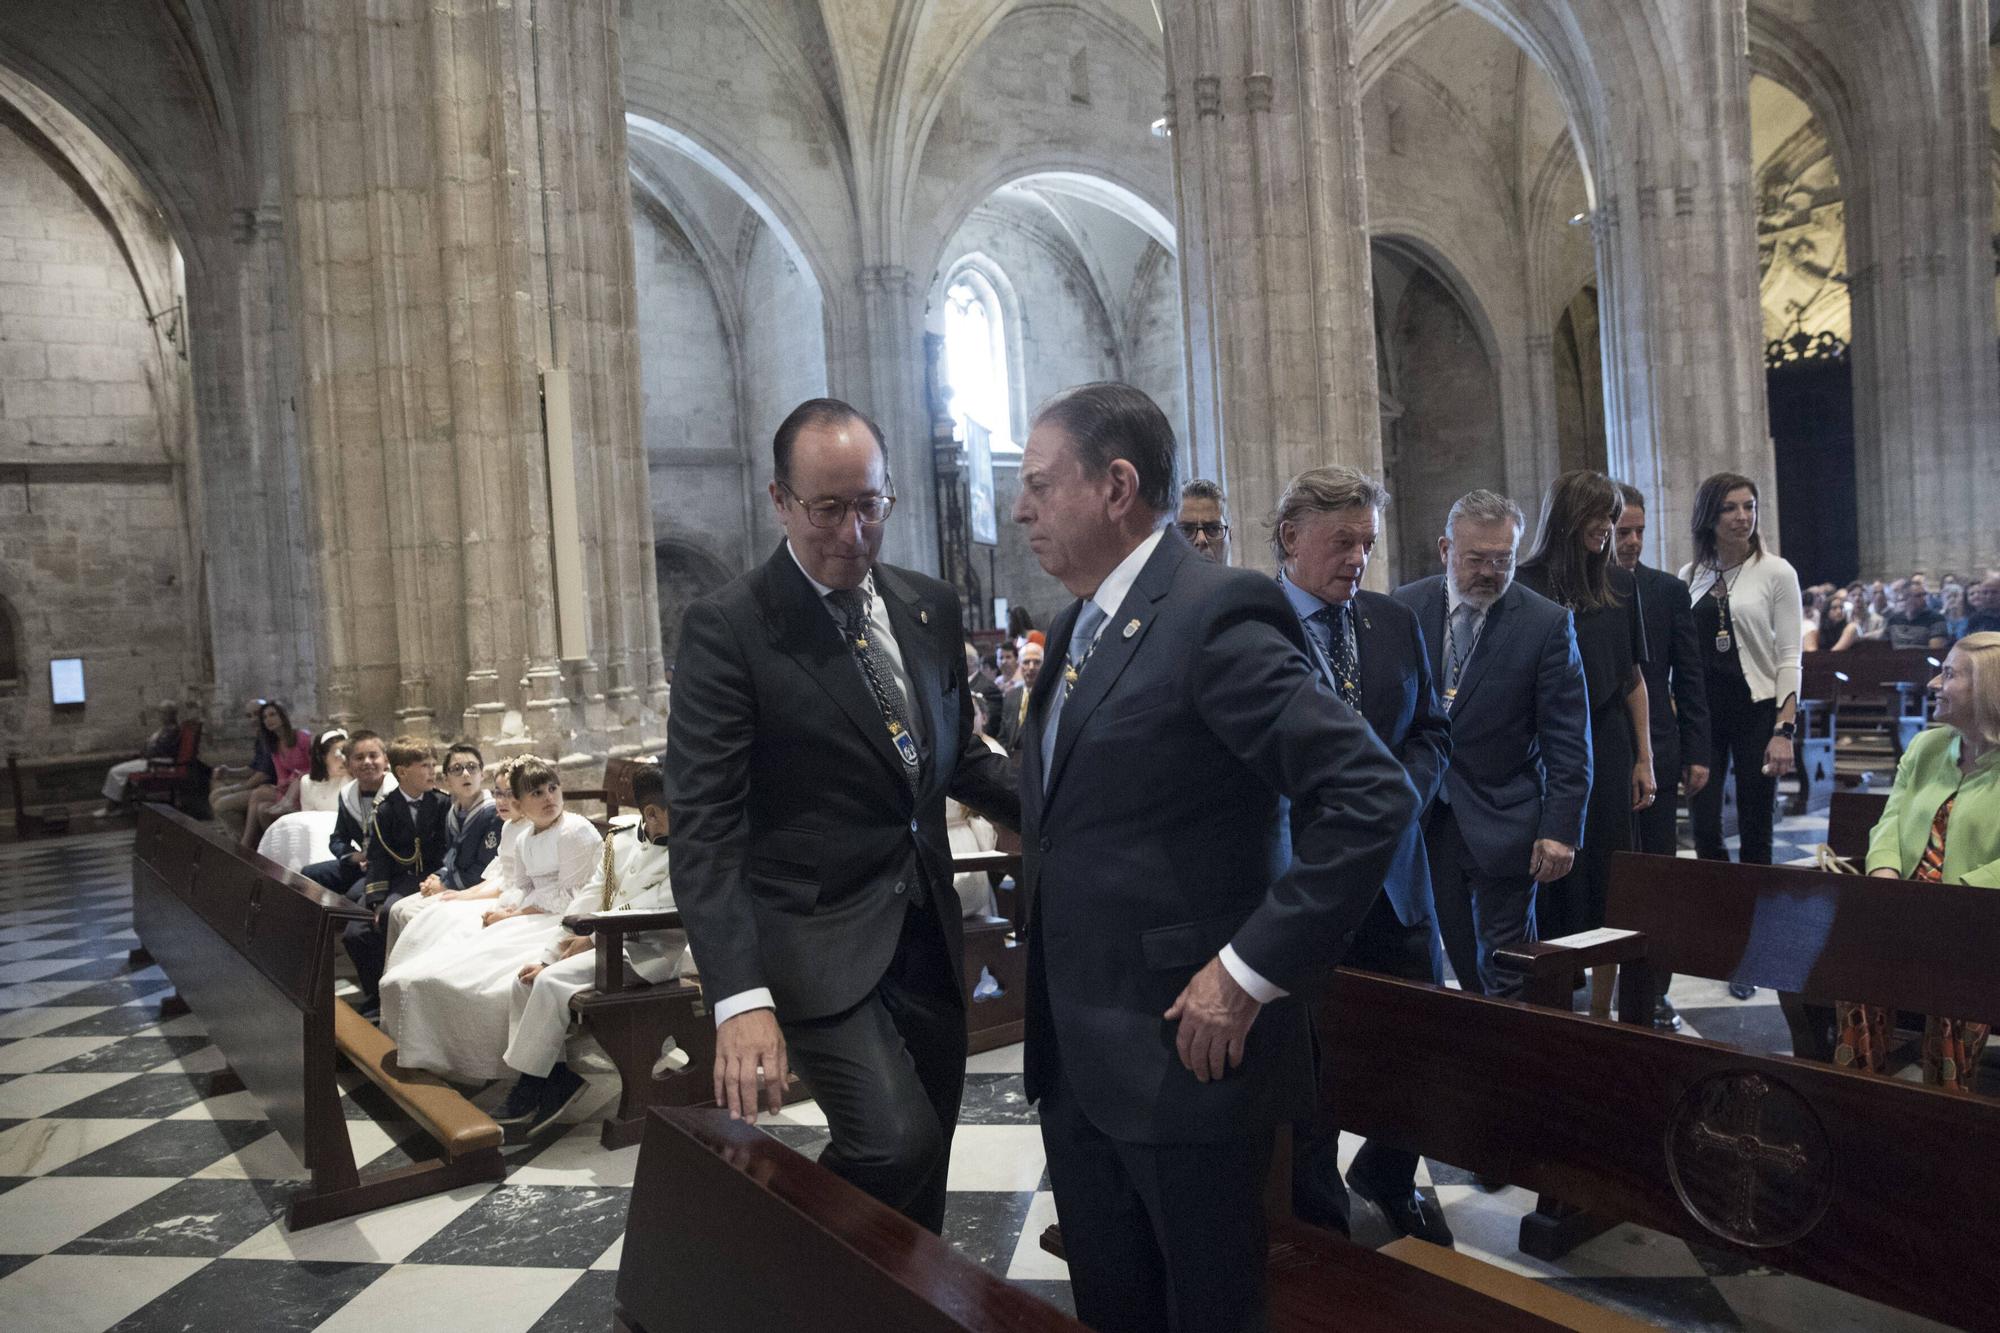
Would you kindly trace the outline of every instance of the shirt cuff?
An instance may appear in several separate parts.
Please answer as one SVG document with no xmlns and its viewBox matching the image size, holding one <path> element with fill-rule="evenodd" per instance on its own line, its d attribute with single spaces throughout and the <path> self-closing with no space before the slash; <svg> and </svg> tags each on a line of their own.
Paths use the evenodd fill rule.
<svg viewBox="0 0 2000 1333">
<path fill-rule="evenodd" d="M 774 998 L 768 988 L 760 987 L 737 993 L 712 1005 L 712 1012 L 717 1026 L 742 1013 L 761 1008 L 775 1010 Z"/>
<path fill-rule="evenodd" d="M 1267 1004 L 1287 996 L 1289 992 L 1274 985 L 1244 962 L 1231 945 L 1225 944 L 1219 954 L 1220 961 L 1235 981 L 1260 1004 Z"/>
</svg>

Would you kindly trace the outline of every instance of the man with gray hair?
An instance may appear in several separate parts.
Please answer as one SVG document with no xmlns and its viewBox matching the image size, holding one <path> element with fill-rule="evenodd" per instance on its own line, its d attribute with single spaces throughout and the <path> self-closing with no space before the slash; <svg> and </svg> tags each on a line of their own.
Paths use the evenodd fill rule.
<svg viewBox="0 0 2000 1333">
<path fill-rule="evenodd" d="M 1513 581 L 1516 551 L 1525 520 L 1511 499 L 1476 489 L 1453 505 L 1438 546 L 1446 573 L 1404 585 L 1394 596 L 1418 615 L 1450 724 L 1453 760 L 1424 827 L 1439 927 L 1454 972 L 1466 990 L 1514 998 L 1522 992 L 1525 976 L 1494 964 L 1496 949 L 1536 938 L 1535 887 L 1566 875 L 1580 843 L 1592 771 L 1586 688 L 1570 612 Z"/>
<path fill-rule="evenodd" d="M 1391 597 L 1359 587 L 1382 530 L 1382 515 L 1391 498 L 1383 486 L 1353 468 L 1332 466 L 1306 470 L 1287 484 L 1271 525 L 1271 543 L 1283 592 L 1306 632 L 1313 660 L 1328 687 L 1357 711 L 1401 763 L 1425 810 L 1435 798 L 1451 758 L 1450 724 L 1436 696 L 1423 636 L 1414 612 Z M 1442 962 L 1421 825 L 1415 821 L 1403 832 L 1387 878 L 1343 957 L 1332 961 L 1413 981 L 1442 982 Z M 1418 1154 L 1370 1141 L 1362 1147 L 1347 1173 L 1347 1186 L 1380 1209 L 1393 1231 L 1449 1247 L 1454 1241 L 1437 1202 L 1418 1193 L 1415 1182 Z M 1317 1224 L 1345 1230 L 1347 1207 L 1338 1164 L 1338 1121 L 1324 1110 L 1294 1125 L 1293 1204 L 1298 1217 Z"/>
<path fill-rule="evenodd" d="M 1220 485 L 1215 481 L 1198 478 L 1187 483 L 1182 489 L 1177 525 L 1181 533 L 1198 552 L 1210 559 L 1225 565 L 1229 563 L 1229 525 L 1226 519 L 1226 501 Z"/>
</svg>

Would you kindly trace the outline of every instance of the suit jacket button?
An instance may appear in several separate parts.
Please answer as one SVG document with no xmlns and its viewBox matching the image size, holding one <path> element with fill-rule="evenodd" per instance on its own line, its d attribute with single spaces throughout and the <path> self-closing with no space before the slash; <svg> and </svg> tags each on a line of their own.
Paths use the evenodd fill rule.
<svg viewBox="0 0 2000 1333">
<path fill-rule="evenodd" d="M 1051 840 L 1046 837 L 1042 837 L 1039 843 L 1039 850 L 1046 854 L 1051 848 Z"/>
<path fill-rule="evenodd" d="M 920 830 L 919 820 L 914 818 L 910 822 L 910 831 L 914 834 L 918 834 Z"/>
<path fill-rule="evenodd" d="M 906 887 L 904 882 L 898 882 L 894 887 L 894 893 L 900 895 L 904 893 Z"/>
</svg>

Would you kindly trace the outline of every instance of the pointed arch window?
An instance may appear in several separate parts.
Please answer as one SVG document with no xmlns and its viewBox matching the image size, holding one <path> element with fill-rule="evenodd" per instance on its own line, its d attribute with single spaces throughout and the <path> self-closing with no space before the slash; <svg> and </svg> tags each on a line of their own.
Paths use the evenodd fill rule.
<svg viewBox="0 0 2000 1333">
<path fill-rule="evenodd" d="M 989 277 L 976 267 L 962 266 L 951 276 L 945 291 L 944 325 L 946 377 L 951 394 L 951 411 L 961 430 L 972 420 L 989 431 L 995 450 L 1018 450 L 1014 428 L 1015 384 L 1010 368 L 1010 330 L 1001 294 Z"/>
</svg>

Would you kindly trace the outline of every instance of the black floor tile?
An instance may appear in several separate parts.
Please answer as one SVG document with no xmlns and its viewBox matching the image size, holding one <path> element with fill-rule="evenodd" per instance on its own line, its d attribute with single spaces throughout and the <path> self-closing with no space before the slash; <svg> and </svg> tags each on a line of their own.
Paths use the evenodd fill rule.
<svg viewBox="0 0 2000 1333">
<path fill-rule="evenodd" d="M 310 1262 L 299 1263 L 225 1259 L 210 1263 L 114 1327 L 114 1333 L 155 1333 L 160 1330 L 235 1329 L 275 1333 L 310 1333 L 388 1270 L 389 1265 Z M 420 1313 L 412 1312 L 410 1327 L 422 1327 Z"/>
<path fill-rule="evenodd" d="M 143 1072 L 207 1047 L 210 1043 L 206 1036 L 132 1036 L 51 1066 L 44 1072 Z"/>
<path fill-rule="evenodd" d="M 959 1254 L 981 1265 L 996 1276 L 1006 1277 L 1034 1196 L 1033 1192 L 950 1191 L 947 1195 L 943 1236 Z"/>
<path fill-rule="evenodd" d="M 205 1075 L 202 1080 L 178 1073 L 140 1075 L 66 1105 L 59 1112 L 65 1118 L 163 1118 L 206 1098 Z"/>
<path fill-rule="evenodd" d="M 1744 1328 L 1731 1306 L 1707 1277 L 1675 1278 L 1549 1278 L 1549 1286 L 1662 1327 L 1692 1333 L 1727 1333 Z"/>
<path fill-rule="evenodd" d="M 235 1180 L 183 1180 L 61 1248 L 58 1253 L 196 1257 L 220 1256 L 282 1217 L 282 1195 L 259 1182 Z M 269 1266 L 274 1274 L 285 1266 L 273 1262 Z M 217 1321 L 203 1326 L 228 1327 Z"/>
<path fill-rule="evenodd" d="M 978 1074 L 966 1074 L 959 1123 L 969 1125 L 1038 1124 L 1034 1110 L 1026 1099 L 1023 1075 L 1006 1073 Z"/>
<path fill-rule="evenodd" d="M 615 1270 L 587 1271 L 572 1284 L 531 1328 L 528 1333 L 599 1333 L 612 1326 L 617 1274 Z"/>
<path fill-rule="evenodd" d="M 220 1120 L 162 1120 L 49 1172 L 55 1176 L 143 1177 L 186 1177 L 202 1170 L 272 1132 L 265 1121 Z"/>
<path fill-rule="evenodd" d="M 503 1185 L 485 1196 L 406 1258 L 408 1263 L 425 1263 L 584 1268 L 597 1259 L 623 1232 L 630 1192 L 628 1188 Z"/>
</svg>

